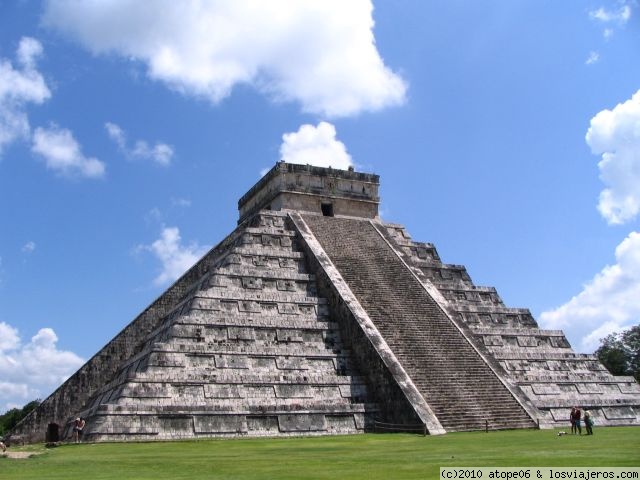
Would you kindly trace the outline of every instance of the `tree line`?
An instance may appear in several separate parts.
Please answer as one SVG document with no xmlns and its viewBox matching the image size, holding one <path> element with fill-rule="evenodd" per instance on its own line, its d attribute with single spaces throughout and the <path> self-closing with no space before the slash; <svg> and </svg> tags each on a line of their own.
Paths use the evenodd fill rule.
<svg viewBox="0 0 640 480">
<path fill-rule="evenodd" d="M 625 331 L 611 334 L 602 339 L 600 347 L 595 352 L 598 358 L 611 373 L 615 375 L 629 375 L 635 377 L 636 381 L 640 382 L 640 324 Z"/>
<path fill-rule="evenodd" d="M 25 405 L 21 408 L 14 408 L 9 410 L 0 416 L 0 438 L 11 430 L 25 417 L 41 403 L 40 400 L 33 400 Z"/>
</svg>

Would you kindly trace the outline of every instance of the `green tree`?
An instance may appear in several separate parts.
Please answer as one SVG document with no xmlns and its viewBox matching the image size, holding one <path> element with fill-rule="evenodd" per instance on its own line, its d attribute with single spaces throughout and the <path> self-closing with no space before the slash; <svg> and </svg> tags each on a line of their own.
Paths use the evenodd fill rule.
<svg viewBox="0 0 640 480">
<path fill-rule="evenodd" d="M 625 331 L 611 334 L 602 339 L 600 347 L 595 352 L 599 359 L 612 374 L 617 375 L 630 375 L 635 377 L 636 381 L 640 381 L 640 325 L 636 325 Z"/>
<path fill-rule="evenodd" d="M 630 353 L 629 360 L 630 373 L 635 377 L 638 382 L 640 382 L 640 325 L 638 325 L 623 333 L 623 341 Z"/>
<path fill-rule="evenodd" d="M 0 416 L 0 436 L 4 435 L 12 429 L 25 417 L 40 404 L 40 400 L 33 400 L 22 407 L 21 409 L 15 408 L 9 410 Z"/>
</svg>

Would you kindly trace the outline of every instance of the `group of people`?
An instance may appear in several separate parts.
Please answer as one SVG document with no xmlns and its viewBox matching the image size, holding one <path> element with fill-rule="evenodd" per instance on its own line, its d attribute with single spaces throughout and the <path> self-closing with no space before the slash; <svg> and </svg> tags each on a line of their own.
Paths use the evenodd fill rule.
<svg viewBox="0 0 640 480">
<path fill-rule="evenodd" d="M 593 435 L 593 428 L 594 422 L 590 412 L 586 409 L 583 413 L 579 407 L 576 406 L 572 408 L 570 415 L 571 431 L 572 434 L 577 434 L 582 435 L 581 421 L 584 420 L 587 435 Z"/>
</svg>

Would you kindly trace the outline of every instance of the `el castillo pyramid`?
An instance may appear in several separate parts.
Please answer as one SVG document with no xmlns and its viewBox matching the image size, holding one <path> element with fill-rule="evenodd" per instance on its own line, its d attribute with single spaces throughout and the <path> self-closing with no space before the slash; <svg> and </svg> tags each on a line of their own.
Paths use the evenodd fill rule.
<svg viewBox="0 0 640 480">
<path fill-rule="evenodd" d="M 378 175 L 279 162 L 239 200 L 239 226 L 210 251 L 18 425 L 11 435 L 41 442 L 50 423 L 59 424 L 62 438 L 69 438 L 74 418 L 86 417 L 85 441 L 172 439 L 218 436 L 265 436 L 346 434 L 383 429 L 404 429 L 439 434 L 455 431 L 566 426 L 572 405 L 590 409 L 597 425 L 640 425 L 640 387 L 632 377 L 613 377 L 593 355 L 574 353 L 562 331 L 540 329 L 528 309 L 506 307 L 493 287 L 475 286 L 463 266 L 443 263 L 432 244 L 413 241 L 403 226 L 379 220 Z"/>
</svg>

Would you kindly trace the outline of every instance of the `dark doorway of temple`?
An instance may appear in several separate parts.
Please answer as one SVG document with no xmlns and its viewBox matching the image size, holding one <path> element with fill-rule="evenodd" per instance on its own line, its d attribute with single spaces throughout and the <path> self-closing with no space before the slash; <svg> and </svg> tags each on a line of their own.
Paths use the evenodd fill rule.
<svg viewBox="0 0 640 480">
<path fill-rule="evenodd" d="M 321 208 L 323 216 L 327 216 L 332 217 L 334 216 L 333 211 L 333 205 L 330 203 L 321 203 Z"/>
</svg>

